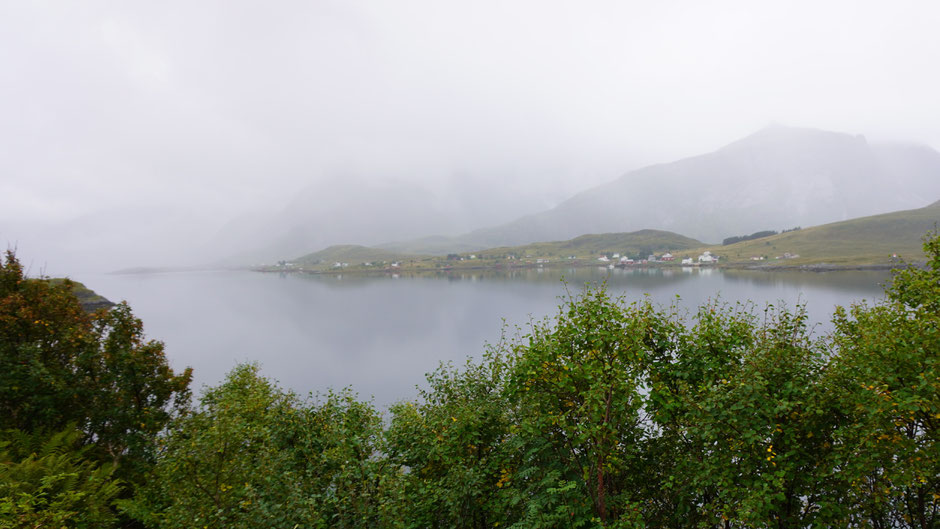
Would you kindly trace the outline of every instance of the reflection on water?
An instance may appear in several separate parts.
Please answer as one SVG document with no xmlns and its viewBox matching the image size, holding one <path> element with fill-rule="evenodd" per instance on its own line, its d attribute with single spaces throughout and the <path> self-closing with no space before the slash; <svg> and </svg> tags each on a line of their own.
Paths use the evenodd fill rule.
<svg viewBox="0 0 940 529">
<path fill-rule="evenodd" d="M 264 373 L 302 394 L 350 385 L 364 396 L 373 395 L 380 406 L 415 395 L 415 385 L 423 382 L 423 375 L 442 361 L 463 362 L 468 355 L 480 355 L 486 342 L 498 342 L 505 322 L 512 329 L 555 312 L 565 291 L 577 292 L 582 284 L 606 281 L 610 291 L 633 301 L 647 296 L 658 304 L 671 304 L 679 296 L 682 306 L 691 310 L 713 298 L 729 302 L 750 300 L 761 306 L 767 303 L 806 304 L 812 321 L 820 322 L 817 332 L 825 332 L 833 306 L 880 298 L 887 272 L 766 272 L 687 268 L 643 268 L 621 269 L 592 268 L 544 269 L 501 271 L 468 271 L 435 274 L 359 275 L 283 275 L 242 272 L 217 272 L 75 277 L 111 300 L 126 299 L 144 322 L 149 337 L 162 340 L 174 367 L 194 366 L 197 384 L 215 384 L 239 361 L 259 361 Z"/>
</svg>

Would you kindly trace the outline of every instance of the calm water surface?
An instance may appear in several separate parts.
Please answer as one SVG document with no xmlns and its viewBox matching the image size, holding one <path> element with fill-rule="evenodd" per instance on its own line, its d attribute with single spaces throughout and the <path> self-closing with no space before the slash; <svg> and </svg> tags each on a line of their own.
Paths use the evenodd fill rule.
<svg viewBox="0 0 940 529">
<path fill-rule="evenodd" d="M 890 276 L 883 272 L 770 272 L 681 269 L 648 269 L 614 270 L 584 268 L 568 270 L 532 270 L 496 273 L 467 273 L 448 276 L 305 276 L 234 272 L 171 273 L 144 275 L 106 275 L 74 278 L 112 300 L 128 300 L 136 315 L 143 320 L 148 337 L 164 341 L 173 368 L 194 367 L 196 387 L 218 383 L 237 362 L 258 361 L 265 375 L 302 394 L 349 386 L 382 407 L 401 399 L 413 398 L 426 373 L 443 361 L 461 363 L 469 356 L 479 356 L 487 342 L 498 342 L 505 322 L 513 328 L 554 313 L 564 292 L 563 276 L 574 294 L 584 283 L 607 280 L 611 292 L 634 300 L 649 295 L 654 302 L 667 305 L 680 296 L 682 308 L 690 310 L 716 297 L 729 302 L 752 300 L 762 308 L 766 303 L 806 304 L 811 320 L 820 323 L 816 332 L 826 332 L 833 306 L 882 298 L 882 286 Z"/>
</svg>

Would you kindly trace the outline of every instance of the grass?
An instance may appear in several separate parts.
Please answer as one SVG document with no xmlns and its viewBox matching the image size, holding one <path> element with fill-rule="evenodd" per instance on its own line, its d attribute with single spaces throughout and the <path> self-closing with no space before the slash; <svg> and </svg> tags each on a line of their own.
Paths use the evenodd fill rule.
<svg viewBox="0 0 940 529">
<path fill-rule="evenodd" d="M 297 258 L 294 262 L 300 265 L 306 265 L 327 264 L 331 266 L 336 262 L 346 262 L 357 265 L 366 262 L 395 262 L 409 259 L 413 256 L 376 248 L 358 245 L 337 245 Z"/>
<path fill-rule="evenodd" d="M 922 208 L 895 212 L 822 225 L 730 245 L 704 247 L 679 254 L 691 256 L 707 250 L 722 257 L 721 263 L 741 264 L 745 263 L 765 265 L 791 266 L 823 264 L 841 266 L 889 265 L 897 262 L 893 254 L 908 262 L 923 261 L 922 239 L 926 233 L 936 228 L 940 221 L 940 202 Z M 792 259 L 777 259 L 785 253 L 800 255 Z M 751 256 L 766 256 L 765 261 L 753 262 Z"/>
<path fill-rule="evenodd" d="M 602 254 L 613 253 L 645 258 L 650 254 L 694 248 L 702 246 L 702 242 L 672 232 L 657 230 L 641 230 L 636 232 L 622 233 L 590 234 L 564 241 L 544 242 L 512 247 L 501 247 L 481 251 L 477 254 L 484 257 L 495 255 L 514 255 L 518 257 L 526 256 L 552 258 L 564 258 L 571 256 L 582 258 L 595 258 Z"/>
<path fill-rule="evenodd" d="M 111 301 L 93 291 L 80 282 L 71 280 L 72 288 L 73 293 L 79 301 L 83 308 L 92 311 L 98 308 L 108 308 L 114 305 Z M 52 278 L 48 280 L 53 285 L 65 283 L 65 278 Z"/>
</svg>

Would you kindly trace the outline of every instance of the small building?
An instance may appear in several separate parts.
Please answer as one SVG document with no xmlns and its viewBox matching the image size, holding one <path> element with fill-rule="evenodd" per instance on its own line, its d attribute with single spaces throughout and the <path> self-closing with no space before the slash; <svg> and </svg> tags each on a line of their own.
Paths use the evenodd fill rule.
<svg viewBox="0 0 940 529">
<path fill-rule="evenodd" d="M 613 259 L 618 259 L 622 256 L 618 253 L 614 253 L 612 256 Z"/>
<path fill-rule="evenodd" d="M 608 262 L 611 260 L 606 256 L 602 256 L 598 258 L 598 261 L 603 262 Z"/>
<path fill-rule="evenodd" d="M 688 258 L 683 258 L 681 262 L 682 265 L 692 265 L 693 263 L 693 259 L 690 257 L 686 257 Z"/>
<path fill-rule="evenodd" d="M 718 257 L 712 255 L 710 251 L 706 251 L 698 257 L 698 262 L 701 264 L 710 264 L 714 263 L 718 261 Z"/>
<path fill-rule="evenodd" d="M 661 256 L 660 260 L 665 261 L 673 261 L 675 258 L 672 254 L 667 252 Z"/>
</svg>

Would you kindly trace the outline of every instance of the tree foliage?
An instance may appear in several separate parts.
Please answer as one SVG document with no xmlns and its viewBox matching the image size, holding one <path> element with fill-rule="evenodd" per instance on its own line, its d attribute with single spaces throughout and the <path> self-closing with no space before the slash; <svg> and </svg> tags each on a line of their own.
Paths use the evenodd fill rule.
<svg viewBox="0 0 940 529">
<path fill-rule="evenodd" d="M 730 245 L 735 243 L 767 237 L 778 234 L 778 232 L 773 230 L 765 230 L 753 233 L 749 235 L 734 236 L 723 239 L 722 245 Z M 799 230 L 799 227 L 788 230 L 784 230 L 784 232 Z"/>
<path fill-rule="evenodd" d="M 460 367 L 445 365 L 430 374 L 417 399 L 393 405 L 387 418 L 347 390 L 305 400 L 281 389 L 251 365 L 239 365 L 220 385 L 206 389 L 196 407 L 186 406 L 188 373 L 177 377 L 166 366 L 160 344 L 143 341 L 140 324 L 125 306 L 91 316 L 83 314 L 65 292 L 43 281 L 25 279 L 11 255 L 0 273 L 0 388 L 3 426 L 29 431 L 78 423 L 86 447 L 65 450 L 69 433 L 50 437 L 48 448 L 2 452 L 3 523 L 79 527 L 113 522 L 114 462 L 140 484 L 133 499 L 119 500 L 122 511 L 149 528 L 215 527 L 564 528 L 574 527 L 751 528 L 851 527 L 928 529 L 940 526 L 940 365 L 940 235 L 926 238 L 927 266 L 898 271 L 882 302 L 836 309 L 830 335 L 814 336 L 803 308 L 708 303 L 689 316 L 676 305 L 665 307 L 610 297 L 602 284 L 565 299 L 555 315 Z"/>
<path fill-rule="evenodd" d="M 110 526 L 116 519 L 110 505 L 121 489 L 119 482 L 112 478 L 113 466 L 100 465 L 87 458 L 88 447 L 80 445 L 81 431 L 70 428 L 50 435 L 40 432 L 31 434 L 18 431 L 6 431 L 0 444 L 0 528 L 37 528 L 42 527 L 95 529 Z"/>
<path fill-rule="evenodd" d="M 135 318 L 126 304 L 91 314 L 84 312 L 69 282 L 27 277 L 14 254 L 9 250 L 0 265 L 0 443 L 6 446 L 0 471 L 0 487 L 4 487 L 3 524 L 26 527 L 105 527 L 116 519 L 110 503 L 117 493 L 128 494 L 155 458 L 156 439 L 174 414 L 188 405 L 190 370 L 177 375 L 168 367 L 161 342 L 145 341 L 141 321 Z"/>
<path fill-rule="evenodd" d="M 297 527 L 376 527 L 385 507 L 382 503 L 384 489 L 393 485 L 395 476 L 384 476 L 385 462 L 377 456 L 381 439 L 381 420 L 369 403 L 358 402 L 350 393 L 328 393 L 323 401 L 305 402 L 259 375 L 256 365 L 240 365 L 217 387 L 205 391 L 199 408 L 175 421 L 168 435 L 162 441 L 161 456 L 138 500 L 122 504 L 127 512 L 154 527 L 185 528 L 196 526 L 212 528 Z"/>
<path fill-rule="evenodd" d="M 504 391 L 505 375 L 505 361 L 499 350 L 494 348 L 481 363 L 468 362 L 462 371 L 445 365 L 428 375 L 428 389 L 422 391 L 418 402 L 404 402 L 391 407 L 391 424 L 386 432 L 388 457 L 391 463 L 407 471 L 402 480 L 405 515 L 402 520 L 405 527 L 477 528 L 492 527 L 496 524 L 506 525 L 509 519 L 504 491 L 508 486 L 515 458 L 508 444 L 513 417 Z"/>
<path fill-rule="evenodd" d="M 558 525 L 574 527 L 630 517 L 638 508 L 629 483 L 641 465 L 639 449 L 645 428 L 642 411 L 641 379 L 646 351 L 644 342 L 648 318 L 653 313 L 650 304 L 626 306 L 622 301 L 609 299 L 603 290 L 588 291 L 566 305 L 552 322 L 535 326 L 524 342 L 516 346 L 508 392 L 513 402 L 519 406 L 520 447 L 524 455 L 516 483 L 525 489 L 523 493 L 550 498 L 544 505 L 530 504 L 526 516 L 534 520 L 551 520 Z"/>
<path fill-rule="evenodd" d="M 885 302 L 874 306 L 860 305 L 838 310 L 834 318 L 836 329 L 834 340 L 839 355 L 833 359 L 832 391 L 839 397 L 847 417 L 845 426 L 837 432 L 840 443 L 838 462 L 855 518 L 869 520 L 874 526 L 927 528 L 940 525 L 940 362 L 940 237 L 935 233 L 925 239 L 924 249 L 929 261 L 924 268 L 911 267 L 895 274 Z"/>
<path fill-rule="evenodd" d="M 190 369 L 177 376 L 169 367 L 160 342 L 145 341 L 142 324 L 123 303 L 110 310 L 100 310 L 92 314 L 85 313 L 72 292 L 70 283 L 27 278 L 12 252 L 8 253 L 0 269 L 0 428 L 27 431 L 63 429 L 68 424 L 76 425 L 84 433 L 83 442 L 92 445 L 91 455 L 122 467 L 119 471 L 122 477 L 130 478 L 139 474 L 152 458 L 153 441 L 174 413 L 186 406 L 189 396 Z"/>
</svg>

